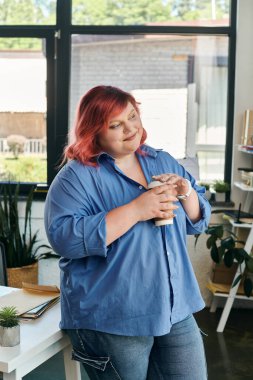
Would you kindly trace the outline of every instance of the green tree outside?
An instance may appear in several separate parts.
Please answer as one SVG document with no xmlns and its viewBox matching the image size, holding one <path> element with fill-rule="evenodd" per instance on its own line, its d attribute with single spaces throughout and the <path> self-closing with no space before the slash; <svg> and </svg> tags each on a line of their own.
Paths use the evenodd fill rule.
<svg viewBox="0 0 253 380">
<path fill-rule="evenodd" d="M 151 23 L 156 22 L 164 22 L 172 20 L 184 20 L 211 19 L 212 15 L 212 3 L 215 4 L 216 18 L 221 18 L 229 13 L 229 8 L 230 0 L 217 0 L 213 3 L 212 0 L 133 0 L 72 0 L 72 18 L 73 24 L 86 25 L 134 25 Z M 42 25 L 55 24 L 56 20 L 56 0 L 0 0 L 0 25 Z"/>
</svg>

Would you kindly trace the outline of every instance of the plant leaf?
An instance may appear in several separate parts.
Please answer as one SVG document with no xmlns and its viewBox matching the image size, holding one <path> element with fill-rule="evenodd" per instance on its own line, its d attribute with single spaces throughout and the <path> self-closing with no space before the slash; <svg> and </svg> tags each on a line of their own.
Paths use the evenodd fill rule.
<svg viewBox="0 0 253 380">
<path fill-rule="evenodd" d="M 235 247 L 235 241 L 232 236 L 230 236 L 226 237 L 227 238 L 221 240 L 221 246 L 226 249 L 230 249 Z"/>
<path fill-rule="evenodd" d="M 209 249 L 215 244 L 217 240 L 217 236 L 212 235 L 207 239 L 206 244 L 207 248 Z"/>
<path fill-rule="evenodd" d="M 225 248 L 221 246 L 219 246 L 218 249 L 219 259 L 219 261 L 220 263 L 225 253 Z"/>
<path fill-rule="evenodd" d="M 253 273 L 253 259 L 250 255 L 249 257 L 246 261 L 245 259 L 246 266 L 249 271 L 249 272 Z"/>
<path fill-rule="evenodd" d="M 200 234 L 196 234 L 194 235 L 195 237 L 195 242 L 194 246 L 196 247 L 198 240 L 200 236 Z"/>
<path fill-rule="evenodd" d="M 25 266 L 36 262 L 40 256 L 37 257 L 38 249 L 45 248 L 45 252 L 41 254 L 45 254 L 45 258 L 49 256 L 50 250 L 52 251 L 51 247 L 45 244 L 38 245 L 38 230 L 33 235 L 31 224 L 31 214 L 33 198 L 33 188 L 30 190 L 28 195 L 25 199 L 25 212 L 24 223 L 20 224 L 20 221 L 18 209 L 19 193 L 20 187 L 18 183 L 14 188 L 12 183 L 2 184 L 0 188 L 0 193 L 1 197 L 0 202 L 0 240 L 4 243 L 5 247 L 7 263 L 8 268 Z M 21 231 L 20 226 L 24 226 L 22 230 Z"/>
<path fill-rule="evenodd" d="M 225 254 L 224 255 L 223 259 L 224 263 L 228 268 L 232 267 L 234 260 L 234 253 L 232 248 L 231 250 L 227 250 Z"/>
<path fill-rule="evenodd" d="M 221 238 L 223 235 L 223 225 L 214 225 L 216 226 L 212 226 L 206 229 L 208 230 L 204 231 L 207 233 L 205 234 L 210 234 L 210 235 L 218 237 L 216 238 Z"/>
<path fill-rule="evenodd" d="M 234 281 L 232 285 L 232 287 L 236 286 L 238 283 L 239 282 L 240 282 L 242 278 L 242 274 L 239 274 Z"/>
<path fill-rule="evenodd" d="M 219 263 L 220 261 L 218 248 L 217 248 L 216 244 L 214 244 L 211 249 L 211 252 L 210 252 L 212 260 L 216 263 Z"/>
<path fill-rule="evenodd" d="M 234 249 L 233 247 L 234 255 L 235 259 L 241 264 L 245 259 L 247 255 L 247 252 L 242 248 L 235 247 Z"/>
<path fill-rule="evenodd" d="M 250 278 L 246 278 L 244 281 L 244 284 L 243 284 L 245 295 L 248 297 L 250 297 L 253 289 L 253 284 L 251 279 Z"/>
</svg>

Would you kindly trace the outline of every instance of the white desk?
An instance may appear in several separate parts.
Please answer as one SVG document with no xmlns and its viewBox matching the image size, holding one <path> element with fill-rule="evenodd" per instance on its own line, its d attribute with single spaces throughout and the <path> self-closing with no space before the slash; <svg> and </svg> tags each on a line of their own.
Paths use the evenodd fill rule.
<svg viewBox="0 0 253 380">
<path fill-rule="evenodd" d="M 27 321 L 21 322 L 21 334 L 20 345 L 13 347 L 4 347 L 0 346 L 0 372 L 3 372 L 3 380 L 21 380 L 23 376 L 30 372 L 35 368 L 59 352 L 63 350 L 66 380 L 81 380 L 80 366 L 78 362 L 71 360 L 71 345 L 68 337 L 59 329 L 60 311 L 60 305 L 58 304 L 47 311 L 39 318 L 33 321 Z M 0 294 L 4 292 L 4 287 L 0 287 Z"/>
</svg>

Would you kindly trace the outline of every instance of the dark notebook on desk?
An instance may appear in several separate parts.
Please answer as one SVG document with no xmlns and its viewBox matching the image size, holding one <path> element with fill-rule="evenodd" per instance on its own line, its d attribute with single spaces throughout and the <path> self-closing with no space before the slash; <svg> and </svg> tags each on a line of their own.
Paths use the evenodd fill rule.
<svg viewBox="0 0 253 380">
<path fill-rule="evenodd" d="M 54 305 L 59 301 L 60 297 L 57 297 L 38 306 L 24 313 L 19 316 L 20 318 L 29 319 L 35 319 L 39 318 L 42 314 Z"/>
</svg>

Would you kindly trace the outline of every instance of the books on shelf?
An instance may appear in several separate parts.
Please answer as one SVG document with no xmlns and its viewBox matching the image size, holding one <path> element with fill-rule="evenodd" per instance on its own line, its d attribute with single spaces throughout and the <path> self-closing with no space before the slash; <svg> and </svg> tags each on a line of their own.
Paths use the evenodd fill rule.
<svg viewBox="0 0 253 380">
<path fill-rule="evenodd" d="M 239 150 L 247 153 L 253 153 L 253 146 L 251 145 L 239 145 Z"/>
<path fill-rule="evenodd" d="M 251 110 L 247 109 L 246 111 L 245 109 L 243 120 L 243 127 L 241 140 L 241 144 L 245 146 L 250 147 L 253 149 L 253 110 Z M 246 149 L 249 150 L 249 148 Z"/>
</svg>

